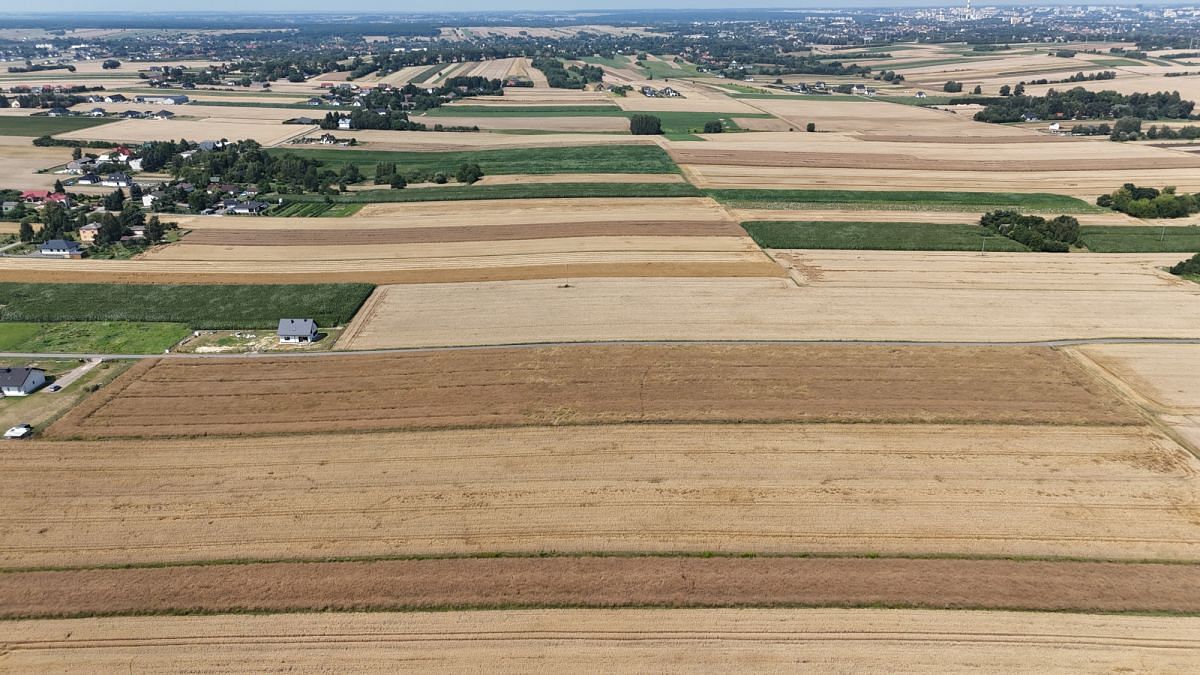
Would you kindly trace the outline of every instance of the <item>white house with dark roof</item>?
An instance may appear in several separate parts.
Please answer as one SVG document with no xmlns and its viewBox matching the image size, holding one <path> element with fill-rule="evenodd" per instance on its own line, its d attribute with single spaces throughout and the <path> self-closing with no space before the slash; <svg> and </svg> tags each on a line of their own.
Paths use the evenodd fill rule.
<svg viewBox="0 0 1200 675">
<path fill-rule="evenodd" d="M 311 319 L 292 319 L 287 318 L 279 320 L 277 333 L 280 344 L 295 344 L 315 342 L 318 338 L 318 330 L 315 321 Z"/>
<path fill-rule="evenodd" d="M 25 367 L 16 368 L 10 367 L 0 368 L 0 391 L 5 397 L 14 396 L 26 396 L 32 393 L 45 384 L 45 371 L 39 368 Z"/>
</svg>

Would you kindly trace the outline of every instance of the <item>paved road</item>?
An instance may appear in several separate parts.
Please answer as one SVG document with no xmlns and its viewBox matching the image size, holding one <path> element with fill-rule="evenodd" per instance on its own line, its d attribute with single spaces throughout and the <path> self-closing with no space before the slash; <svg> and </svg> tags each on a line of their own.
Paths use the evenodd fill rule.
<svg viewBox="0 0 1200 675">
<path fill-rule="evenodd" d="M 15 359 L 95 359 L 112 360 L 238 358 L 310 358 L 334 355 L 343 356 L 358 356 L 431 352 L 560 347 L 615 346 L 718 345 L 853 345 L 878 346 L 976 347 L 1061 347 L 1102 344 L 1200 344 L 1200 337 L 1194 338 L 1096 338 L 1006 342 L 998 341 L 816 340 L 656 340 L 500 343 L 479 345 L 412 347 L 350 351 L 259 352 L 225 354 L 188 354 L 184 353 L 140 354 L 58 353 L 0 352 L 0 358 Z"/>
</svg>

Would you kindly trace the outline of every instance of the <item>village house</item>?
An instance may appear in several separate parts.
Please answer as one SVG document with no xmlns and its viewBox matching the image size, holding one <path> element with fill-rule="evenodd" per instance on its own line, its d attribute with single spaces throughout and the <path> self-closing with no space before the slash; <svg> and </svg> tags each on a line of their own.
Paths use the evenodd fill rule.
<svg viewBox="0 0 1200 675">
<path fill-rule="evenodd" d="M 45 190 L 31 190 L 22 192 L 21 199 L 24 203 L 43 204 L 47 202 L 57 202 L 65 206 L 71 206 L 70 198 L 65 193 L 55 193 Z"/>
<path fill-rule="evenodd" d="M 919 99 L 923 99 L 927 98 L 927 96 L 926 92 L 922 91 L 917 91 L 915 94 L 915 98 Z"/>
<path fill-rule="evenodd" d="M 264 212 L 269 208 L 269 204 L 263 202 L 255 201 L 223 200 L 222 205 L 226 213 L 245 215 L 259 215 Z"/>
<path fill-rule="evenodd" d="M 132 180 L 128 174 L 122 172 L 118 172 L 109 175 L 102 180 L 100 184 L 105 187 L 129 188 L 132 184 Z"/>
<path fill-rule="evenodd" d="M 27 396 L 46 384 L 45 372 L 42 368 L 26 367 L 6 367 L 0 369 L 0 394 L 6 397 L 16 397 Z"/>
<path fill-rule="evenodd" d="M 99 231 L 100 227 L 97 223 L 89 223 L 79 228 L 79 234 L 81 243 L 92 245 L 94 244 Z"/>
<path fill-rule="evenodd" d="M 280 344 L 295 344 L 315 342 L 318 338 L 318 330 L 315 321 L 311 319 L 280 319 L 277 332 Z"/>
<path fill-rule="evenodd" d="M 111 104 L 114 103 L 123 103 L 128 102 L 128 98 L 121 94 L 111 94 L 107 95 L 103 98 L 103 102 Z"/>
<path fill-rule="evenodd" d="M 99 185 L 102 181 L 100 176 L 94 173 L 86 173 L 76 180 L 76 185 Z"/>
<path fill-rule="evenodd" d="M 59 239 L 53 239 L 42 243 L 39 248 L 39 254 L 44 257 L 54 257 L 76 259 L 83 257 L 83 250 L 78 242 Z"/>
</svg>

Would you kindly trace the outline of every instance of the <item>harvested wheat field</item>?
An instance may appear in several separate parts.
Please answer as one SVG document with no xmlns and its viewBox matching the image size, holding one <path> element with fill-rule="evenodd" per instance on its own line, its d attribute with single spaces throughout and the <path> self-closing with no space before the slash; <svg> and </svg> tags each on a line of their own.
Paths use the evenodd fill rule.
<svg viewBox="0 0 1200 675">
<path fill-rule="evenodd" d="M 835 671 L 890 672 L 902 663 L 906 669 L 945 672 L 1017 672 L 1036 664 L 1039 670 L 1059 672 L 1191 672 L 1200 656 L 1200 618 L 912 610 L 776 609 L 618 610 L 567 610 L 435 613 L 370 613 L 263 616 L 153 617 L 3 622 L 0 637 L 7 647 L 6 665 L 23 672 L 116 672 L 135 662 L 141 672 L 162 673 L 196 669 L 260 672 L 280 670 L 392 673 L 399 667 L 439 673 L 474 671 L 527 674 L 534 662 L 538 671 L 678 672 L 705 673 L 746 669 L 786 671 L 803 662 L 808 668 Z"/>
<path fill-rule="evenodd" d="M 402 151 L 450 151 L 480 149 L 511 148 L 567 147 L 609 144 L 629 145 L 640 144 L 653 144 L 654 140 L 644 140 L 624 134 L 594 133 L 571 133 L 567 132 L 529 135 L 493 133 L 453 133 L 425 131 L 356 130 L 353 135 L 364 149 Z M 428 124 L 453 124 L 451 117 L 413 117 L 417 121 Z M 281 129 L 303 129 L 309 132 L 309 137 L 316 137 L 325 132 L 313 127 L 301 127 L 290 125 Z"/>
<path fill-rule="evenodd" d="M 589 340 L 818 340 L 1015 341 L 1115 337 L 1200 338 L 1200 287 L 1177 279 L 1155 268 L 1177 261 L 1178 255 L 1073 254 L 1065 255 L 821 251 L 774 251 L 791 269 L 792 279 L 570 279 L 569 289 L 556 281 L 388 286 L 377 290 L 370 311 L 359 312 L 341 346 L 352 349 Z"/>
<path fill-rule="evenodd" d="M 480 241 L 487 242 L 565 238 L 613 239 L 613 246 L 619 246 L 622 238 L 639 237 L 638 241 L 659 240 L 678 246 L 683 244 L 672 240 L 679 237 L 711 239 L 710 245 L 737 250 L 752 250 L 744 231 L 735 224 L 726 222 L 660 221 L 596 221 L 592 222 L 506 225 L 473 225 L 400 228 L 326 229 L 198 229 L 189 233 L 183 243 L 187 247 L 250 247 L 261 246 L 294 247 L 339 247 Z M 375 253 L 359 251 L 358 255 L 368 259 Z M 586 247 L 589 242 L 585 241 L 580 244 Z"/>
<path fill-rule="evenodd" d="M 940 134 L 963 136 L 1012 136 L 1013 130 L 1006 126 L 972 122 L 970 118 L 953 113 L 926 108 L 865 100 L 826 100 L 819 98 L 813 100 L 755 98 L 752 102 L 756 112 L 767 112 L 786 121 L 797 129 L 803 129 L 807 123 L 815 123 L 819 131 L 930 136 Z"/>
<path fill-rule="evenodd" d="M 143 361 L 46 430 L 53 437 L 128 437 L 543 424 L 576 424 L 669 421 L 868 421 L 1129 424 L 1136 420 L 1128 407 L 1113 398 L 1069 358 L 1046 348 L 999 348 L 742 345 L 693 345 L 685 346 L 590 346 L 436 351 L 370 356 L 327 356 L 299 361 L 284 359 L 229 360 L 175 359 Z M 234 393 L 224 383 L 239 382 Z"/>
<path fill-rule="evenodd" d="M 1 137 L 5 140 L 0 141 L 0 153 L 3 157 L 0 167 L 0 184 L 7 189 L 29 190 L 36 189 L 51 189 L 57 180 L 64 177 L 53 173 L 36 173 L 40 170 L 67 164 L 71 159 L 71 148 L 43 148 L 30 145 L 30 139 L 23 137 Z"/>
<path fill-rule="evenodd" d="M 522 116 L 508 117 L 488 115 L 486 116 L 444 116 L 417 118 L 427 124 L 438 124 L 468 127 L 477 127 L 482 130 L 527 130 L 569 133 L 594 133 L 598 132 L 621 133 L 628 139 L 629 122 L 625 117 L 605 116 L 584 116 L 538 117 Z"/>
<path fill-rule="evenodd" d="M 226 560 L 321 559 L 343 556 L 410 556 L 546 552 L 722 552 L 1072 557 L 1104 560 L 1200 560 L 1197 460 L 1179 445 L 1145 426 L 855 424 L 844 425 L 745 424 L 572 426 L 359 434 L 22 443 L 6 450 L 6 471 L 0 474 L 4 568 L 87 567 L 114 564 Z M 1079 400 L 1098 394 L 1069 392 L 1077 419 L 1096 418 Z M 1026 409 L 1042 405 L 1045 389 L 1069 390 L 1069 383 L 1038 387 Z M 929 403 L 892 400 L 892 416 Z M 546 414 L 548 421 L 572 419 L 565 405 Z M 881 409 L 879 402 L 854 403 L 864 415 Z M 979 412 L 995 401 L 994 396 L 970 402 Z M 199 430 L 181 416 L 179 433 Z M 963 391 L 961 385 L 936 392 L 941 397 Z M 1010 413 L 1007 399 L 993 419 Z"/>
<path fill-rule="evenodd" d="M 316 126 L 268 124 L 258 120 L 219 121 L 162 120 L 133 119 L 116 122 L 56 135 L 61 140 L 97 140 L 127 143 L 138 143 L 166 138 L 213 139 L 252 139 L 266 146 L 277 145 L 313 131 Z"/>
<path fill-rule="evenodd" d="M 7 619 L 192 612 L 441 609 L 461 607 L 505 609 L 549 607 L 687 607 L 891 606 L 968 609 L 1195 612 L 1200 609 L 1200 565 L 1102 562 L 820 557 L 569 556 L 364 560 L 349 562 L 291 562 L 23 571 L 0 573 L 0 616 Z"/>
</svg>

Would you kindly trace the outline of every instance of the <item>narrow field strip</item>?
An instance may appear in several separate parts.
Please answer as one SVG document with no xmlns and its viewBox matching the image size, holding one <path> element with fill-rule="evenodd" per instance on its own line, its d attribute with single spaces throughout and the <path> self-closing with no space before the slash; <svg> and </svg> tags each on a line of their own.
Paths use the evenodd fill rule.
<svg viewBox="0 0 1200 675">
<path fill-rule="evenodd" d="M 703 609 L 549 610 L 412 613 L 333 613 L 258 616 L 136 617 L 81 620 L 12 621 L 0 623 L 0 640 L 5 644 L 5 666 L 17 672 L 51 671 L 70 673 L 121 672 L 135 662 L 139 671 L 161 673 L 188 671 L 267 672 L 271 671 L 393 673 L 400 663 L 427 673 L 529 673 L 534 662 L 539 672 L 735 672 L 752 662 L 756 669 L 788 673 L 800 662 L 812 669 L 834 671 L 892 672 L 898 664 L 919 664 L 934 672 L 1016 672 L 1031 669 L 1059 672 L 1191 672 L 1200 656 L 1200 618 L 1085 615 L 1056 613 L 849 609 Z"/>
<path fill-rule="evenodd" d="M 926 559 L 819 558 L 587 557 L 518 557 L 182 566 L 151 568 L 13 572 L 0 574 L 0 619 L 247 612 L 278 612 L 545 607 L 713 607 L 864 606 L 1070 611 L 1200 613 L 1200 565 L 1125 563 Z"/>
</svg>

